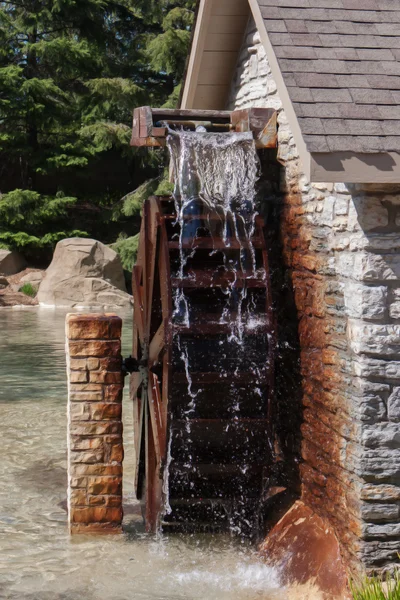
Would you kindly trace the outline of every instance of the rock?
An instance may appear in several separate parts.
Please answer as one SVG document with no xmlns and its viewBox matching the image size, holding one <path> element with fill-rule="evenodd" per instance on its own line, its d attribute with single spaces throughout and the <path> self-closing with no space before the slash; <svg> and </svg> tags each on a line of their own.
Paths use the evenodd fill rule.
<svg viewBox="0 0 400 600">
<path fill-rule="evenodd" d="M 389 396 L 387 405 L 388 407 L 388 417 L 390 421 L 399 422 L 400 420 L 400 387 L 395 386 L 391 395 Z"/>
<path fill-rule="evenodd" d="M 42 281 L 45 275 L 45 271 L 35 270 L 37 271 L 32 271 L 23 276 L 20 280 L 20 286 L 24 285 L 25 283 L 29 283 L 34 287 L 38 287 Z"/>
<path fill-rule="evenodd" d="M 315 584 L 317 588 L 331 597 L 338 598 L 348 598 L 347 581 L 346 571 L 341 556 L 339 543 L 331 526 L 301 501 L 297 501 L 270 532 L 260 548 L 262 554 L 267 562 L 279 568 L 281 573 L 282 581 L 285 585 L 291 584 L 303 585 L 311 582 Z"/>
<path fill-rule="evenodd" d="M 364 520 L 368 522 L 378 523 L 391 522 L 392 524 L 397 522 L 399 517 L 399 506 L 395 503 L 368 503 L 370 502 L 361 504 L 361 513 Z"/>
<path fill-rule="evenodd" d="M 132 298 L 126 291 L 123 271 L 120 259 L 115 251 L 96 240 L 80 238 L 69 238 L 61 241 L 57 244 L 52 261 L 39 288 L 37 297 L 40 304 L 46 306 L 81 307 L 128 307 L 132 305 Z"/>
<path fill-rule="evenodd" d="M 357 354 L 365 353 L 366 354 L 375 354 L 381 356 L 385 356 L 398 355 L 400 348 L 400 325 L 389 324 L 385 325 L 372 324 L 355 321 L 350 321 L 348 327 L 349 337 L 353 351 Z"/>
<path fill-rule="evenodd" d="M 24 258 L 19 253 L 15 251 L 5 250 L 0 249 L 0 274 L 8 276 L 13 275 L 23 270 L 26 266 L 26 262 Z"/>
<path fill-rule="evenodd" d="M 8 287 L 9 283 L 7 279 L 4 277 L 0 276 L 0 289 L 4 289 L 4 288 Z"/>
<path fill-rule="evenodd" d="M 387 288 L 383 286 L 369 287 L 354 283 L 348 283 L 344 289 L 344 293 L 346 312 L 351 318 L 368 319 L 382 319 L 385 317 L 387 297 Z"/>
</svg>

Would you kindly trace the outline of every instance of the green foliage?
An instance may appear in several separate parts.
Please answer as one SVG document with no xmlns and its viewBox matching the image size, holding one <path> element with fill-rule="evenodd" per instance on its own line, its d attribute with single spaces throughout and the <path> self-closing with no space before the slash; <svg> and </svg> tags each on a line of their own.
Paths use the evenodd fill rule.
<svg viewBox="0 0 400 600">
<path fill-rule="evenodd" d="M 28 254 L 49 249 L 63 236 L 90 235 L 107 243 L 116 238 L 119 232 L 126 231 L 129 239 L 138 230 L 140 209 L 145 197 L 160 187 L 160 154 L 130 147 L 132 109 L 141 105 L 174 106 L 178 103 L 179 89 L 187 55 L 196 0 L 36 0 L 0 1 L 0 193 L 0 244 L 25 250 Z"/>
<path fill-rule="evenodd" d="M 133 267 L 136 261 L 139 239 L 139 234 L 131 237 L 127 237 L 121 234 L 115 243 L 111 245 L 111 248 L 115 250 L 119 254 L 124 270 L 131 272 Z"/>
<path fill-rule="evenodd" d="M 26 283 L 18 290 L 28 296 L 32 297 L 33 298 L 35 297 L 37 293 L 37 289 L 34 287 L 33 287 L 31 283 Z"/>
<path fill-rule="evenodd" d="M 389 573 L 385 578 L 375 577 L 368 577 L 359 585 L 352 583 L 351 588 L 352 595 L 354 600 L 400 600 L 400 571 L 398 568 L 391 577 Z"/>
</svg>

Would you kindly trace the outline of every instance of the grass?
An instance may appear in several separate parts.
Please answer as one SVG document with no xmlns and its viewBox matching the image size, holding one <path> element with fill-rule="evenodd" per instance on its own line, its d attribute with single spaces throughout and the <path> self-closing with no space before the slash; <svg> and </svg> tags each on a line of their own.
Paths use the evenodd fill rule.
<svg viewBox="0 0 400 600">
<path fill-rule="evenodd" d="M 37 293 L 37 289 L 30 283 L 25 283 L 20 289 L 19 287 L 19 291 L 30 297 L 34 298 L 35 297 Z"/>
<path fill-rule="evenodd" d="M 391 577 L 388 573 L 385 578 L 375 577 L 367 577 L 362 583 L 358 585 L 351 583 L 351 589 L 353 600 L 400 600 L 400 569 L 397 569 Z"/>
</svg>

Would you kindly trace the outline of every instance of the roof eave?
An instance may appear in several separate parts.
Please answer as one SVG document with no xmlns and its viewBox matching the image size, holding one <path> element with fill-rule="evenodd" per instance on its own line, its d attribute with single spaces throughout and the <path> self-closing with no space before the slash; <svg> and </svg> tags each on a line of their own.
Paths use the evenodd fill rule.
<svg viewBox="0 0 400 600">
<path fill-rule="evenodd" d="M 312 153 L 310 156 L 310 168 L 309 177 L 310 181 L 315 182 L 352 183 L 366 183 L 396 184 L 400 183 L 400 154 L 393 152 L 381 153 L 330 152 L 332 153 Z"/>
</svg>

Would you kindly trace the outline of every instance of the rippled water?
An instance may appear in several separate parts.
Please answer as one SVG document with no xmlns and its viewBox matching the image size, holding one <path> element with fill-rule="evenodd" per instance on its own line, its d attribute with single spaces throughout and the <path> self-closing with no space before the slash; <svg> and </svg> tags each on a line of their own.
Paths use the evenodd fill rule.
<svg viewBox="0 0 400 600">
<path fill-rule="evenodd" d="M 66 498 L 66 384 L 64 350 L 64 312 L 36 308 L 28 310 L 0 310 L 0 598 L 18 600 L 225 600 L 282 599 L 284 593 L 278 586 L 276 573 L 259 561 L 253 549 L 224 535 L 173 536 L 156 539 L 144 535 L 140 515 L 132 497 L 132 449 L 128 436 L 132 429 L 128 398 L 125 394 L 124 407 L 126 458 L 124 466 L 124 492 L 126 507 L 125 534 L 115 537 L 69 537 L 64 503 Z M 124 355 L 130 352 L 131 326 L 129 316 L 124 321 Z"/>
</svg>

